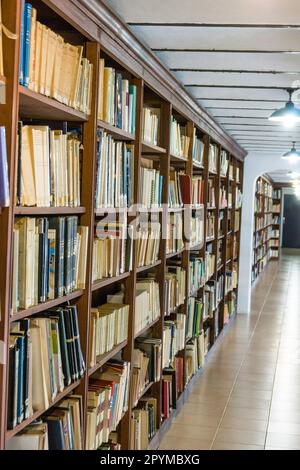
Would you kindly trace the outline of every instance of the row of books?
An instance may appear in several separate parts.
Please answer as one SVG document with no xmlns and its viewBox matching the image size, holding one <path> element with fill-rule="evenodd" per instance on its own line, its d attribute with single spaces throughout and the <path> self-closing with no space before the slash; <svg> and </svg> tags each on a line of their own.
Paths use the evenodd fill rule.
<svg viewBox="0 0 300 470">
<path fill-rule="evenodd" d="M 96 164 L 97 168 L 96 173 L 96 184 L 95 205 L 96 209 L 105 208 L 123 208 L 130 207 L 133 203 L 134 173 L 134 145 L 114 140 L 111 135 L 100 129 L 97 132 L 97 143 Z"/>
<path fill-rule="evenodd" d="M 214 184 L 214 180 L 213 179 L 209 179 L 208 182 L 208 205 L 211 209 L 212 208 L 216 207 L 215 192 Z"/>
<path fill-rule="evenodd" d="M 256 217 L 256 230 L 259 230 L 267 227 L 272 224 L 272 214 L 266 214 L 263 216 Z"/>
<path fill-rule="evenodd" d="M 197 133 L 196 128 L 194 128 L 193 147 L 193 157 L 192 155 L 193 160 L 197 165 L 202 166 L 203 166 L 204 162 L 204 144 L 202 140 L 198 137 L 196 131 Z"/>
<path fill-rule="evenodd" d="M 281 199 L 281 190 L 279 189 L 273 189 L 273 199 Z"/>
<path fill-rule="evenodd" d="M 201 330 L 199 334 L 189 341 L 186 346 L 185 358 L 185 362 L 186 382 L 188 383 L 191 379 L 197 372 L 201 368 L 203 368 L 205 362 L 205 358 L 209 348 L 210 336 L 210 327 L 205 330 Z"/>
<path fill-rule="evenodd" d="M 182 213 L 171 213 L 168 215 L 167 234 L 167 246 L 166 248 L 167 254 L 176 253 L 184 249 L 183 232 L 183 217 Z"/>
<path fill-rule="evenodd" d="M 207 213 L 206 228 L 206 238 L 209 239 L 213 239 L 215 236 L 215 215 L 213 212 L 209 212 Z"/>
<path fill-rule="evenodd" d="M 19 205 L 24 206 L 49 207 L 61 207 L 65 206 L 72 207 L 76 207 L 80 206 L 81 181 L 80 170 L 80 156 L 81 142 L 77 135 L 64 130 L 52 130 L 49 126 L 33 125 L 24 125 L 20 121 L 18 133 L 18 146 L 17 191 L 17 200 Z"/>
<path fill-rule="evenodd" d="M 35 411 L 46 410 L 60 392 L 66 387 L 83 376 L 85 368 L 84 360 L 81 348 L 78 321 L 77 305 L 73 305 L 48 311 L 41 317 L 36 317 L 19 321 L 12 324 L 10 335 L 9 360 L 9 392 L 8 415 L 8 428 L 11 429 L 24 420 L 32 416 Z"/>
<path fill-rule="evenodd" d="M 212 173 L 217 173 L 217 171 L 218 149 L 217 145 L 210 143 L 209 146 L 208 163 L 209 171 Z"/>
<path fill-rule="evenodd" d="M 160 242 L 161 230 L 161 224 L 158 222 L 154 222 L 149 225 L 147 221 L 145 224 L 141 223 L 136 233 L 137 239 L 137 263 L 138 267 L 148 266 L 158 261 L 159 255 Z"/>
<path fill-rule="evenodd" d="M 226 295 L 234 289 L 236 289 L 238 284 L 238 274 L 236 270 L 231 270 L 233 271 L 228 271 L 226 272 L 225 283 L 225 295 Z"/>
<path fill-rule="evenodd" d="M 224 309 L 224 324 L 228 323 L 231 316 L 235 314 L 237 305 L 236 293 L 232 292 L 230 296 L 225 300 Z"/>
<path fill-rule="evenodd" d="M 117 222 L 98 221 L 95 236 L 93 243 L 93 269 L 92 278 L 93 282 L 110 277 L 114 277 L 132 270 L 133 254 L 133 228 L 131 224 L 127 225 L 127 220 L 123 221 Z"/>
<path fill-rule="evenodd" d="M 87 399 L 87 422 L 86 445 L 86 450 L 95 450 L 101 447 L 104 443 L 108 443 L 111 435 L 116 429 L 122 418 L 128 409 L 130 372 L 130 363 L 115 359 L 106 363 L 101 371 L 98 371 L 89 379 Z"/>
<path fill-rule="evenodd" d="M 192 254 L 190 255 L 189 266 L 189 270 L 188 275 L 189 273 L 188 282 L 188 288 L 189 294 L 195 293 L 199 288 L 203 286 L 205 281 L 205 266 L 203 258 L 198 257 L 197 255 Z"/>
<path fill-rule="evenodd" d="M 202 176 L 194 176 L 192 179 L 192 191 L 191 204 L 193 204 L 193 206 L 198 206 L 196 205 L 204 204 L 204 195 L 205 185 L 204 180 Z"/>
<path fill-rule="evenodd" d="M 160 316 L 160 307 L 159 284 L 155 280 L 151 278 L 151 274 L 149 277 L 137 281 L 136 286 L 135 313 L 135 328 L 134 326 L 135 335 L 138 335 L 143 329 L 157 320 Z"/>
<path fill-rule="evenodd" d="M 190 246 L 191 248 L 196 247 L 203 244 L 204 240 L 204 221 L 202 217 L 201 216 L 199 217 L 195 216 L 190 219 L 190 229 L 189 240 Z"/>
<path fill-rule="evenodd" d="M 8 169 L 6 139 L 6 130 L 4 126 L 0 126 L 0 207 L 9 207 L 10 197 L 9 190 Z"/>
<path fill-rule="evenodd" d="M 277 213 L 280 214 L 281 205 L 280 203 L 276 203 L 275 205 L 275 202 L 272 206 L 272 209 L 271 209 L 273 213 Z"/>
<path fill-rule="evenodd" d="M 228 205 L 227 196 L 227 190 L 225 186 L 221 186 L 219 193 L 219 208 L 222 209 L 226 209 Z"/>
<path fill-rule="evenodd" d="M 176 313 L 176 320 L 165 320 L 164 324 L 163 335 L 163 358 L 162 363 L 164 369 L 174 365 L 175 356 L 177 355 L 179 351 L 183 350 L 185 346 L 185 339 L 186 317 L 183 313 Z"/>
<path fill-rule="evenodd" d="M 186 339 L 188 340 L 195 337 L 199 335 L 203 319 L 203 301 L 199 300 L 192 296 L 188 300 L 187 312 L 186 327 Z"/>
<path fill-rule="evenodd" d="M 162 348 L 161 339 L 155 338 L 141 338 L 143 337 L 137 339 L 136 344 L 135 350 L 134 348 L 132 365 L 133 369 L 132 395 L 134 406 L 137 406 L 138 402 L 147 386 L 152 383 L 159 382 L 161 375 L 161 368 Z"/>
<path fill-rule="evenodd" d="M 141 398 L 136 408 L 132 410 L 131 423 L 131 450 L 147 450 L 149 442 L 153 437 L 157 431 L 158 427 L 157 418 L 157 412 L 158 406 L 157 399 L 150 396 L 148 396 Z"/>
<path fill-rule="evenodd" d="M 224 150 L 222 150 L 221 153 L 220 168 L 220 172 L 221 176 L 222 176 L 226 177 L 228 172 L 229 164 L 229 160 L 228 153 Z"/>
<path fill-rule="evenodd" d="M 140 169 L 140 188 L 139 201 L 141 205 L 145 208 L 160 207 L 162 202 L 162 192 L 163 178 L 159 171 L 155 169 L 150 167 L 152 162 L 148 160 L 148 169 L 143 166 Z"/>
<path fill-rule="evenodd" d="M 183 357 L 175 357 L 174 362 L 174 366 L 163 369 L 162 382 L 162 416 L 163 420 L 167 419 L 174 408 L 175 410 L 178 397 L 182 392 L 184 387 L 183 368 Z"/>
<path fill-rule="evenodd" d="M 142 136 L 143 142 L 151 144 L 156 146 L 159 144 L 160 136 L 160 123 L 161 115 L 160 108 L 147 107 L 143 108 Z"/>
<path fill-rule="evenodd" d="M 68 217 L 60 217 L 42 218 L 24 217 L 16 219 L 13 234 L 13 279 L 12 308 L 13 312 L 31 307 L 40 303 L 71 293 L 76 289 L 85 287 L 88 238 L 88 227 L 78 225 L 78 219 L 75 215 Z"/>
<path fill-rule="evenodd" d="M 215 271 L 215 260 L 216 262 L 215 254 L 212 253 L 212 248 L 210 245 L 207 250 L 205 254 L 205 269 L 206 281 L 208 281 L 210 277 L 214 275 Z"/>
<path fill-rule="evenodd" d="M 179 124 L 172 115 L 171 121 L 170 138 L 170 154 L 179 157 L 183 159 L 188 159 L 189 153 L 190 142 L 190 138 L 187 134 L 187 127 Z"/>
<path fill-rule="evenodd" d="M 82 433 L 82 426 L 83 428 L 82 417 L 83 410 L 82 395 L 70 394 L 56 405 L 41 419 L 33 422 L 15 436 L 8 440 L 6 450 L 83 450 Z"/>
<path fill-rule="evenodd" d="M 109 352 L 116 346 L 127 340 L 128 336 L 129 305 L 115 303 L 113 297 L 108 295 L 107 298 L 108 303 L 102 305 L 91 309 L 90 331 L 89 358 L 89 367 L 95 367 L 98 358 Z"/>
<path fill-rule="evenodd" d="M 98 119 L 104 121 L 125 131 L 135 136 L 137 87 L 129 81 L 123 72 L 119 71 L 112 67 L 108 66 L 107 67 L 104 59 L 100 59 L 99 68 L 99 89 L 98 112 Z"/>
<path fill-rule="evenodd" d="M 20 84 L 25 86 L 34 91 L 55 99 L 66 105 L 81 111 L 87 114 L 91 113 L 91 92 L 93 73 L 93 66 L 87 59 L 83 58 L 83 46 L 75 46 L 65 41 L 62 36 L 58 35 L 51 29 L 37 21 L 38 12 L 30 3 L 26 3 L 22 0 L 21 26 L 20 49 L 20 71 L 19 78 Z"/>
<path fill-rule="evenodd" d="M 205 320 L 208 318 L 213 318 L 214 311 L 216 310 L 217 306 L 217 288 L 216 281 L 208 281 L 210 282 L 205 285 L 203 299 L 203 319 Z"/>
<path fill-rule="evenodd" d="M 165 296 L 164 295 L 165 302 L 164 311 L 164 315 L 167 316 L 172 312 L 174 312 L 176 308 L 183 304 L 185 300 L 186 284 L 186 271 L 181 267 L 175 264 L 176 265 L 168 265 L 166 274 L 165 279 L 165 286 L 164 290 Z"/>
</svg>

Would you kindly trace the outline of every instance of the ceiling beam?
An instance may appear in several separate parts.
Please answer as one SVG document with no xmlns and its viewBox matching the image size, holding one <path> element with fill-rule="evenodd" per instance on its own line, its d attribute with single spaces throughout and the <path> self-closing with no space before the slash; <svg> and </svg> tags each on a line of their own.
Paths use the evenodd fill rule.
<svg viewBox="0 0 300 470">
<path fill-rule="evenodd" d="M 287 25 L 277 24 L 247 24 L 243 23 L 239 24 L 219 23 L 206 23 L 184 22 L 181 23 L 179 22 L 128 22 L 126 23 L 130 26 L 148 26 L 171 27 L 188 27 L 211 28 L 248 28 L 271 29 L 300 29 L 300 24 L 291 24 Z"/>
<path fill-rule="evenodd" d="M 198 101 L 220 101 L 239 102 L 248 102 L 246 101 L 253 102 L 270 102 L 285 103 L 285 100 L 267 99 L 262 99 L 256 98 L 258 99 L 236 98 L 209 98 L 202 97 L 204 98 L 194 98 Z"/>
<path fill-rule="evenodd" d="M 226 85 L 206 84 L 192 84 L 184 83 L 182 84 L 186 87 L 197 88 L 215 88 L 236 89 L 260 89 L 281 90 L 285 90 L 289 87 L 279 86 L 268 86 L 248 85 Z M 293 92 L 298 90 L 298 88 L 293 88 Z"/>
<path fill-rule="evenodd" d="M 169 69 L 173 72 L 185 72 L 208 73 L 223 73 L 250 74 L 263 74 L 280 75 L 284 74 L 291 75 L 300 75 L 300 70 L 299 72 L 295 71 L 276 71 L 270 70 L 266 71 L 258 70 L 236 69 L 212 69 L 178 68 L 171 68 Z"/>
<path fill-rule="evenodd" d="M 189 53 L 221 53 L 228 54 L 226 53 L 233 54 L 280 54 L 284 55 L 291 54 L 296 55 L 300 54 L 300 51 L 293 51 L 271 50 L 259 50 L 253 49 L 249 50 L 237 49 L 210 49 L 180 48 L 182 49 L 174 48 L 152 48 L 151 50 L 156 53 L 159 52 L 163 52 L 180 53 L 184 52 Z"/>
</svg>

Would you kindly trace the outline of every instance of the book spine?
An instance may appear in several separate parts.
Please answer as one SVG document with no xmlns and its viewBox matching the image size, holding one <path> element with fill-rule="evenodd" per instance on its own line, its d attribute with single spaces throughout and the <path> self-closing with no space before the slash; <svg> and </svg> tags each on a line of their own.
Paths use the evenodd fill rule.
<svg viewBox="0 0 300 470">
<path fill-rule="evenodd" d="M 19 78 L 19 82 L 22 86 L 23 85 L 24 81 L 24 37 L 25 9 L 25 0 L 22 0 L 21 13 L 21 24 L 20 43 L 20 59 Z"/>
<path fill-rule="evenodd" d="M 28 87 L 29 83 L 29 68 L 30 46 L 30 39 L 31 23 L 32 5 L 28 3 L 28 4 L 25 5 L 24 26 L 24 55 L 23 64 L 24 68 L 23 75 L 23 85 L 27 87 Z"/>
<path fill-rule="evenodd" d="M 18 376 L 17 399 L 17 420 L 18 424 L 22 422 L 24 418 L 24 412 L 23 389 L 24 383 L 23 385 L 24 376 L 23 378 L 24 370 L 24 337 L 20 337 L 17 339 L 17 343 L 19 350 L 19 357 Z"/>
<path fill-rule="evenodd" d="M 25 319 L 20 321 L 21 330 L 24 331 L 24 357 L 23 380 L 23 392 L 24 414 L 24 419 L 27 419 L 29 416 L 29 407 L 28 409 L 29 401 L 29 361 L 30 351 L 29 347 L 30 337 L 30 319 Z"/>
<path fill-rule="evenodd" d="M 0 207 L 9 207 L 9 191 L 8 170 L 7 158 L 6 143 L 6 134 L 5 127 L 1 125 L 0 130 Z"/>
</svg>

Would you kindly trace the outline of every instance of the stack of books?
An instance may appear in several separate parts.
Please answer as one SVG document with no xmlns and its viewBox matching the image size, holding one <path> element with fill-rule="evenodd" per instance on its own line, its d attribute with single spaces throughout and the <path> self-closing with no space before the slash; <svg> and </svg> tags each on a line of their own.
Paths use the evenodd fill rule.
<svg viewBox="0 0 300 470">
<path fill-rule="evenodd" d="M 196 135 L 196 128 L 194 128 L 193 148 L 193 162 L 200 166 L 203 166 L 204 160 L 204 144 L 202 140 Z"/>
<path fill-rule="evenodd" d="M 104 443 L 108 443 L 110 439 L 110 434 L 116 431 L 117 427 L 128 408 L 130 373 L 130 363 L 122 361 L 112 360 L 104 365 L 102 370 L 97 372 L 90 378 L 88 386 L 86 446 L 86 450 L 96 450 Z"/>
<path fill-rule="evenodd" d="M 81 179 L 80 170 L 80 156 L 81 142 L 76 134 L 68 133 L 63 130 L 51 130 L 48 126 L 30 125 L 24 125 L 20 122 L 19 125 L 19 134 L 17 180 L 17 201 L 21 206 L 54 207 L 76 207 L 80 206 Z"/>
<path fill-rule="evenodd" d="M 210 212 L 207 213 L 206 234 L 206 238 L 209 239 L 213 239 L 215 236 L 215 214 Z"/>
<path fill-rule="evenodd" d="M 64 388 L 84 375 L 85 365 L 82 352 L 79 333 L 77 306 L 73 305 L 48 311 L 41 317 L 34 317 L 13 323 L 10 334 L 9 355 L 9 392 L 8 415 L 8 429 L 12 429 L 26 419 L 32 416 L 35 411 L 46 410 Z"/>
<path fill-rule="evenodd" d="M 167 234 L 167 254 L 176 253 L 184 249 L 183 232 L 183 217 L 182 213 L 168 213 Z"/>
<path fill-rule="evenodd" d="M 211 179 L 209 179 L 208 182 L 208 207 L 210 208 L 214 208 L 216 205 L 215 194 L 214 181 Z"/>
<path fill-rule="evenodd" d="M 0 126 L 0 207 L 8 207 L 10 200 L 9 190 L 8 169 L 7 157 L 6 138 L 6 131 L 4 126 Z"/>
<path fill-rule="evenodd" d="M 160 305 L 159 288 L 159 284 L 153 279 L 149 278 L 138 280 L 136 284 L 135 316 L 135 326 L 134 331 L 137 336 L 144 328 L 156 321 L 160 316 Z"/>
<path fill-rule="evenodd" d="M 178 123 L 174 117 L 171 118 L 171 124 L 170 147 L 170 154 L 179 157 L 183 159 L 188 159 L 190 142 L 190 138 L 187 134 L 187 130 L 186 126 L 182 126 Z"/>
<path fill-rule="evenodd" d="M 99 221 L 97 225 L 96 232 L 93 244 L 93 273 L 92 278 L 93 282 L 104 279 L 105 278 L 118 276 L 124 273 L 132 270 L 133 242 L 132 235 L 133 229 L 131 225 L 127 225 L 127 220 L 120 222 L 113 222 Z"/>
<path fill-rule="evenodd" d="M 69 395 L 61 401 L 44 417 L 40 420 L 32 423 L 19 433 L 8 440 L 6 450 L 83 450 L 82 439 L 82 419 L 83 407 L 81 395 Z"/>
<path fill-rule="evenodd" d="M 140 177 L 140 190 L 139 199 L 140 203 L 143 208 L 155 208 L 161 207 L 162 197 L 162 190 L 163 178 L 159 171 L 151 167 L 153 162 L 151 160 L 147 160 L 140 169 L 141 174 Z M 147 162 L 149 168 L 145 168 Z"/>
<path fill-rule="evenodd" d="M 205 282 L 205 266 L 203 258 L 201 258 L 196 255 L 192 253 L 190 255 L 189 267 L 188 278 L 188 285 L 189 295 L 195 292 L 200 289 L 199 288 L 203 286 Z"/>
<path fill-rule="evenodd" d="M 217 163 L 218 149 L 217 145 L 213 144 L 210 144 L 209 147 L 208 163 L 209 167 L 209 171 L 213 173 L 217 173 Z"/>
<path fill-rule="evenodd" d="M 165 297 L 164 315 L 167 316 L 172 312 L 174 312 L 177 307 L 183 304 L 185 300 L 186 280 L 186 270 L 179 266 L 173 265 L 175 266 L 167 266 L 167 270 L 165 280 Z"/>
<path fill-rule="evenodd" d="M 202 176 L 194 176 L 192 179 L 192 197 L 191 202 L 194 206 L 198 206 L 202 204 L 204 204 L 204 194 L 205 184 Z"/>
<path fill-rule="evenodd" d="M 91 92 L 93 73 L 93 66 L 87 59 L 83 58 L 83 46 L 75 46 L 65 41 L 62 36 L 57 34 L 46 26 L 37 21 L 37 10 L 29 3 L 22 2 L 23 10 L 21 16 L 20 61 L 20 69 L 19 80 L 21 85 L 25 86 L 34 91 L 53 98 L 66 105 L 88 114 L 91 112 Z"/>
<path fill-rule="evenodd" d="M 228 172 L 229 163 L 229 159 L 228 154 L 225 150 L 221 150 L 221 155 L 220 168 L 220 172 L 221 176 L 226 177 Z"/>
<path fill-rule="evenodd" d="M 151 384 L 159 381 L 161 373 L 161 340 L 154 338 L 139 338 L 137 342 L 138 349 L 134 349 L 132 365 L 133 369 L 132 388 L 132 395 L 134 406 L 137 406 L 138 402 L 142 396 L 146 388 L 151 386 Z"/>
<path fill-rule="evenodd" d="M 157 146 L 159 142 L 160 136 L 160 118 L 161 112 L 160 108 L 144 107 L 143 110 L 143 117 L 142 138 L 143 142 L 153 145 Z"/>
<path fill-rule="evenodd" d="M 214 274 L 215 270 L 215 253 L 214 255 L 211 251 L 207 250 L 205 254 L 205 269 L 206 281 Z"/>
<path fill-rule="evenodd" d="M 133 409 L 131 419 L 131 450 L 147 450 L 150 441 L 153 437 L 157 431 L 157 410 L 158 408 L 157 399 L 153 397 L 144 397 L 139 401 L 138 408 Z"/>
<path fill-rule="evenodd" d="M 14 242 L 13 251 L 13 281 L 12 308 L 15 313 L 20 309 L 25 309 L 46 301 L 69 294 L 76 289 L 85 287 L 88 238 L 88 227 L 78 226 L 78 218 L 75 216 L 65 217 L 37 218 L 30 217 L 18 218 L 14 226 L 13 237 Z"/>
<path fill-rule="evenodd" d="M 177 313 L 174 321 L 164 321 L 163 340 L 163 369 L 174 366 L 174 362 L 175 358 L 179 351 L 183 350 L 185 345 L 185 336 L 186 320 L 186 316 L 181 313 Z"/>
<path fill-rule="evenodd" d="M 203 320 L 203 300 L 198 300 L 194 297 L 190 297 L 188 300 L 187 313 L 187 318 L 186 322 L 187 322 L 186 336 L 187 340 L 195 337 L 199 335 L 200 333 L 201 324 Z"/>
<path fill-rule="evenodd" d="M 158 261 L 160 244 L 161 228 L 161 223 L 156 222 L 149 225 L 147 221 L 146 223 L 141 223 L 139 227 L 136 232 L 137 244 L 137 259 L 138 267 L 148 266 Z"/>
<path fill-rule="evenodd" d="M 105 208 L 122 208 L 131 207 L 133 203 L 134 173 L 134 146 L 126 143 L 114 140 L 111 135 L 99 129 L 97 133 L 97 161 L 95 205 L 96 209 Z"/>
<path fill-rule="evenodd" d="M 130 134 L 135 135 L 136 117 L 136 105 L 137 87 L 128 80 L 121 72 L 116 70 L 112 67 L 105 66 L 105 60 L 100 58 L 99 71 L 100 75 L 99 86 L 98 119 L 106 122 Z"/>
<path fill-rule="evenodd" d="M 91 367 L 95 366 L 97 362 L 97 357 L 100 357 L 112 350 L 116 346 L 127 340 L 128 336 L 129 305 L 114 303 L 110 302 L 95 308 L 95 307 L 91 309 L 90 336 L 89 361 L 90 368 Z"/>
</svg>

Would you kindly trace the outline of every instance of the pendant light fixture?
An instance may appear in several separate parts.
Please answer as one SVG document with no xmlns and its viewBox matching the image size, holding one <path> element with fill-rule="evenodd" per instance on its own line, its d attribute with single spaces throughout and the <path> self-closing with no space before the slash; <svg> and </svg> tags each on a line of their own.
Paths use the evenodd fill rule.
<svg viewBox="0 0 300 470">
<path fill-rule="evenodd" d="M 286 159 L 295 160 L 300 159 L 300 152 L 297 151 L 295 146 L 296 144 L 296 142 L 294 141 L 291 143 L 293 144 L 291 150 L 290 150 L 282 155 L 281 159 Z"/>
<path fill-rule="evenodd" d="M 279 109 L 272 113 L 272 114 L 269 118 L 269 120 L 282 123 L 288 127 L 292 127 L 295 123 L 300 122 L 300 109 L 296 107 L 292 101 L 292 93 L 300 88 L 289 88 L 285 91 L 287 91 L 289 95 L 289 99 L 284 107 Z"/>
</svg>

